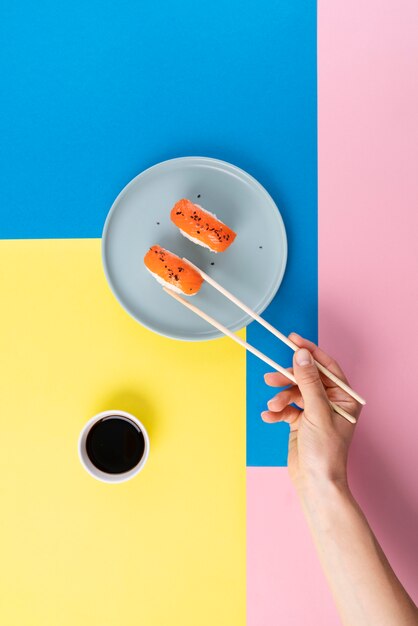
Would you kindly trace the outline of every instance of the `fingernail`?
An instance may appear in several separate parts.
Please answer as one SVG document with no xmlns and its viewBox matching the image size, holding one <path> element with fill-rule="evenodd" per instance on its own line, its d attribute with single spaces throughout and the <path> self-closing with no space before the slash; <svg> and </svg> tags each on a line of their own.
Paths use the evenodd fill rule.
<svg viewBox="0 0 418 626">
<path fill-rule="evenodd" d="M 309 365 L 313 362 L 311 354 L 307 349 L 304 348 L 297 351 L 295 356 L 297 364 L 300 366 L 304 366 Z"/>
<path fill-rule="evenodd" d="M 268 412 L 267 411 L 263 411 L 261 414 L 261 418 L 264 420 L 265 417 L 268 416 Z"/>
</svg>

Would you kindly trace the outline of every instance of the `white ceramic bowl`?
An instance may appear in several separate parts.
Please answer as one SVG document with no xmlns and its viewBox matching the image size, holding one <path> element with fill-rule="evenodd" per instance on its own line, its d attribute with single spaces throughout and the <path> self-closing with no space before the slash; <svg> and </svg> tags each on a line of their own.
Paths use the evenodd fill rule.
<svg viewBox="0 0 418 626">
<path fill-rule="evenodd" d="M 91 418 L 85 425 L 80 434 L 78 445 L 78 452 L 81 463 L 88 473 L 95 478 L 103 482 L 110 483 L 119 483 L 124 482 L 132 478 L 142 470 L 149 456 L 150 443 L 148 434 L 143 424 L 133 415 L 120 410 L 108 410 L 100 413 Z M 116 474 L 112 474 L 104 472 L 99 469 L 92 463 L 87 454 L 86 447 L 86 442 L 88 434 L 92 427 L 99 421 L 110 416 L 122 417 L 127 419 L 134 423 L 141 431 L 144 437 L 145 445 L 143 456 L 135 467 L 126 472 Z"/>
</svg>

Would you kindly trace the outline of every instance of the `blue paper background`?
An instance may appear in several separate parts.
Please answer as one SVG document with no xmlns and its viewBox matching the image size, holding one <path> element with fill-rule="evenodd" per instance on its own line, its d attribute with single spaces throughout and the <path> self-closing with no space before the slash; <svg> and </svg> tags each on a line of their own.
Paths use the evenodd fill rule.
<svg viewBox="0 0 418 626">
<path fill-rule="evenodd" d="M 106 213 L 121 188 L 140 171 L 161 160 L 184 155 L 203 155 L 224 159 L 242 167 L 264 184 L 279 206 L 289 235 L 289 260 L 283 285 L 265 316 L 284 332 L 295 330 L 317 340 L 317 168 L 316 145 L 316 3 L 309 0 L 212 0 L 206 4 L 183 0 L 159 2 L 76 0 L 69 2 L 3 2 L 0 30 L 3 51 L 0 68 L 2 76 L 0 171 L 1 180 L 0 239 L 100 237 Z M 247 465 L 286 465 L 287 426 L 262 424 L 258 415 L 273 392 L 263 384 L 264 365 L 248 355 L 247 410 Z M 248 340 L 286 366 L 291 364 L 291 352 L 253 323 L 248 329 Z"/>
</svg>

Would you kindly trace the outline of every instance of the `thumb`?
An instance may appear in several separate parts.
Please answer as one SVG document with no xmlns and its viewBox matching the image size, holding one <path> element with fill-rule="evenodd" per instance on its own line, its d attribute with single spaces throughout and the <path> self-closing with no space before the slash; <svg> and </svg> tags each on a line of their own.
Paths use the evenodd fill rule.
<svg viewBox="0 0 418 626">
<path fill-rule="evenodd" d="M 330 404 L 320 377 L 319 372 L 312 356 L 309 350 L 303 348 L 296 351 L 293 358 L 293 371 L 304 402 L 304 410 L 312 419 L 324 415 L 324 410 L 329 414 Z"/>
</svg>

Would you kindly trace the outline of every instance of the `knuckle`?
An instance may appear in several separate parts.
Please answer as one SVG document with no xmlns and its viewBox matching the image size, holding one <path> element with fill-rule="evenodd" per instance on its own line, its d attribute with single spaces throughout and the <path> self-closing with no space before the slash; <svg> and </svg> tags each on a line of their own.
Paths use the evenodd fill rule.
<svg viewBox="0 0 418 626">
<path fill-rule="evenodd" d="M 268 402 L 268 406 L 274 408 L 275 411 L 279 411 L 283 408 L 288 404 L 288 393 L 285 391 L 281 391 L 283 392 L 280 392 L 275 396 Z"/>
<path fill-rule="evenodd" d="M 302 383 L 306 386 L 316 386 L 320 380 L 319 374 L 317 369 L 314 367 L 307 367 L 303 373 L 302 378 Z"/>
<path fill-rule="evenodd" d="M 328 355 L 325 355 L 321 362 L 324 367 L 340 378 L 344 382 L 348 384 L 348 381 L 340 365 L 337 360 Z"/>
<path fill-rule="evenodd" d="M 331 356 L 327 355 L 323 358 L 323 363 L 324 367 L 329 368 L 335 367 L 336 363 L 336 362 Z"/>
</svg>

